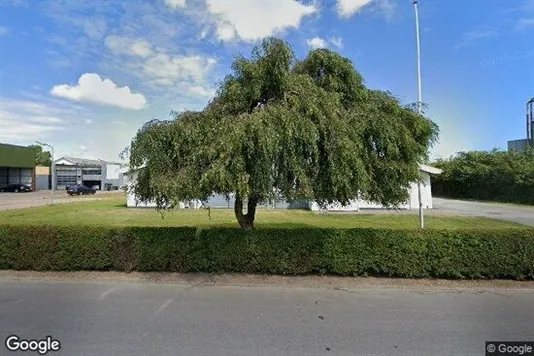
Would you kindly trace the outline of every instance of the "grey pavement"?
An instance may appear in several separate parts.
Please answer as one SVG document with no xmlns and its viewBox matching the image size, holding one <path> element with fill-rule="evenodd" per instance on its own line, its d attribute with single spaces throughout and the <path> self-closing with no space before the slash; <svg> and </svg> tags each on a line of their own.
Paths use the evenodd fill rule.
<svg viewBox="0 0 534 356">
<path fill-rule="evenodd" d="M 484 355 L 484 341 L 495 340 L 534 340 L 534 295 L 532 290 L 505 289 L 480 291 L 458 290 L 435 290 L 355 289 L 335 290 L 323 288 L 251 287 L 151 284 L 118 282 L 42 281 L 12 281 L 0 279 L 0 337 L 3 343 L 8 336 L 14 334 L 26 339 L 40 339 L 50 335 L 61 342 L 62 350 L 48 355 L 335 355 Z M 12 354 L 1 343 L 0 355 Z"/>
<path fill-rule="evenodd" d="M 65 190 L 57 191 L 52 195 L 50 190 L 46 191 L 39 191 L 24 193 L 0 193 L 0 210 L 17 209 L 44 206 L 51 203 L 56 204 L 71 203 L 71 202 L 96 200 L 104 195 L 115 194 L 120 194 L 123 192 L 105 192 L 97 191 L 96 195 L 76 196 L 69 196 Z"/>
<path fill-rule="evenodd" d="M 479 216 L 509 221 L 531 226 L 534 226 L 534 207 L 514 205 L 476 202 L 437 198 L 433 198 L 433 206 L 436 212 L 438 212 L 463 216 Z"/>
</svg>

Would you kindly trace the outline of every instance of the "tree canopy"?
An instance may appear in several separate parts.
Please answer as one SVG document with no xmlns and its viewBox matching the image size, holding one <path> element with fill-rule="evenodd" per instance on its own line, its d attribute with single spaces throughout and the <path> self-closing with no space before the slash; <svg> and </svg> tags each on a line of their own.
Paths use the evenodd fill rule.
<svg viewBox="0 0 534 356">
<path fill-rule="evenodd" d="M 434 179 L 432 185 L 433 193 L 439 196 L 461 199 L 471 199 L 529 204 L 534 204 L 534 152 L 531 148 L 523 152 L 513 151 L 509 152 L 495 149 L 491 151 L 478 151 L 460 152 L 456 155 L 448 159 L 441 159 L 433 164 L 442 169 L 443 173 Z"/>
<path fill-rule="evenodd" d="M 253 50 L 251 58 L 236 56 L 232 66 L 232 72 L 223 79 L 214 98 L 203 111 L 174 113 L 174 119 L 167 121 L 152 120 L 140 129 L 130 145 L 130 169 L 139 169 L 138 179 L 133 189 L 142 200 L 155 200 L 159 208 L 185 200 L 196 199 L 206 200 L 211 194 L 235 195 L 235 213 L 241 227 L 253 227 L 256 205 L 276 198 L 291 201 L 302 199 L 312 200 L 322 205 L 338 202 L 344 204 L 358 196 L 390 206 L 401 204 L 408 199 L 408 186 L 419 178 L 419 164 L 427 159 L 427 152 L 437 137 L 438 129 L 434 123 L 400 102 L 390 93 L 366 88 L 361 77 L 349 59 L 327 49 L 312 50 L 304 60 L 298 60 L 290 46 L 280 39 L 268 38 Z M 242 213 L 246 202 L 248 213 Z"/>
<path fill-rule="evenodd" d="M 48 151 L 44 151 L 42 146 L 40 145 L 30 145 L 29 147 L 33 148 L 36 152 L 36 164 L 37 166 L 41 166 L 50 167 L 52 163 L 52 157 L 50 152 Z"/>
</svg>

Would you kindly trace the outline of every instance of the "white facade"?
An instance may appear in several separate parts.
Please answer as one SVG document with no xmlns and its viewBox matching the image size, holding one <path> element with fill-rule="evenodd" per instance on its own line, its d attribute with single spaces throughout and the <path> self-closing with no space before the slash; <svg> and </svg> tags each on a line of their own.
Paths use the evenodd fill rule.
<svg viewBox="0 0 534 356">
<path fill-rule="evenodd" d="M 55 176 L 53 180 L 56 185 L 56 189 L 64 189 L 68 186 L 78 184 L 93 187 L 100 190 L 114 190 L 119 188 L 124 183 L 120 167 L 125 167 L 119 163 L 88 159 L 71 157 L 62 157 L 54 161 L 54 171 Z"/>
<path fill-rule="evenodd" d="M 433 209 L 432 201 L 431 182 L 431 173 L 435 174 L 440 174 L 441 170 L 433 167 L 425 166 L 421 169 L 422 182 L 421 183 L 421 194 L 424 209 Z M 326 207 L 326 211 L 357 211 L 361 209 L 384 209 L 385 207 L 378 203 L 371 202 L 361 199 L 356 199 L 351 201 L 348 205 L 344 206 L 340 204 L 331 204 Z M 419 209 L 418 188 L 418 183 L 411 183 L 410 194 L 410 198 L 406 203 L 399 206 L 400 209 Z M 318 204 L 313 201 L 310 205 L 310 210 L 317 211 L 321 210 Z M 433 172 L 430 173 L 426 170 L 430 170 Z"/>
<path fill-rule="evenodd" d="M 441 170 L 437 168 L 424 165 L 420 165 L 422 180 L 420 185 L 423 205 L 423 209 L 432 209 L 431 174 L 441 174 Z M 130 172 L 124 175 L 127 186 L 127 207 L 137 207 L 156 208 L 155 202 L 143 202 L 138 199 L 133 192 L 132 186 L 137 178 L 137 172 Z M 379 204 L 359 199 L 355 199 L 345 206 L 338 204 L 332 204 L 326 207 L 326 211 L 357 211 L 361 209 L 384 209 L 385 207 Z M 409 200 L 398 208 L 402 209 L 419 209 L 418 188 L 419 183 L 415 182 L 411 184 Z M 233 208 L 234 203 L 234 199 L 227 201 L 222 195 L 214 195 L 208 199 L 207 205 L 213 208 Z M 282 202 L 274 205 L 275 208 L 289 209 L 294 208 L 309 208 L 310 210 L 317 211 L 321 210 L 318 204 L 313 202 L 301 204 L 295 203 L 291 204 Z M 177 208 L 185 208 L 198 209 L 202 205 L 200 201 L 182 202 Z M 273 208 L 270 206 L 263 206 L 267 208 Z"/>
<path fill-rule="evenodd" d="M 134 172 L 122 173 L 122 171 L 120 175 L 124 177 L 124 184 L 126 185 L 127 193 L 127 207 L 138 208 L 156 208 L 156 203 L 153 201 L 142 201 L 136 197 L 133 191 L 133 186 L 137 178 L 137 173 L 135 170 Z M 186 202 L 181 202 L 177 208 L 183 209 L 187 208 L 194 209 L 198 209 L 202 206 L 201 201 L 197 200 Z"/>
</svg>

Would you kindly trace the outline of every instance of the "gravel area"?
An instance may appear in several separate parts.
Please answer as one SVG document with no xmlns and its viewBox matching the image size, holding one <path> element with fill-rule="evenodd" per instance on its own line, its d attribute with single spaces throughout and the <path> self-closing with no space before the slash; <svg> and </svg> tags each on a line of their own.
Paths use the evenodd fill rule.
<svg viewBox="0 0 534 356">
<path fill-rule="evenodd" d="M 21 193 L 0 193 L 0 210 L 23 209 L 21 208 L 38 207 L 48 205 L 51 203 L 56 204 L 61 204 L 84 201 L 89 201 L 98 200 L 107 197 L 110 195 L 117 195 L 124 194 L 122 191 L 104 192 L 97 191 L 96 195 L 74 196 L 70 196 L 64 191 L 55 191 L 53 196 L 50 191 L 35 191 L 37 192 Z"/>
</svg>

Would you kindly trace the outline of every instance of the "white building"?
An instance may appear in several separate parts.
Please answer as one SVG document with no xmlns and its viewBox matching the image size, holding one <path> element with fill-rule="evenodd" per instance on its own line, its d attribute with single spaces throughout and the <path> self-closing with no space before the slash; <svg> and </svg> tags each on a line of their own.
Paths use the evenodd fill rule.
<svg viewBox="0 0 534 356">
<path fill-rule="evenodd" d="M 440 169 L 426 165 L 420 165 L 420 169 L 422 178 L 421 186 L 421 195 L 424 209 L 432 209 L 433 207 L 432 200 L 431 181 L 431 174 L 439 175 L 443 172 Z M 361 209 L 384 209 L 383 205 L 359 199 L 354 199 L 346 206 L 342 206 L 339 204 L 333 204 L 326 207 L 326 210 L 331 211 L 357 211 Z M 401 209 L 419 209 L 418 188 L 418 182 L 411 183 L 410 192 L 410 197 L 408 201 L 400 206 L 398 207 Z M 310 209 L 314 211 L 321 210 L 317 203 L 310 203 Z"/>
<path fill-rule="evenodd" d="M 124 184 L 121 170 L 124 166 L 119 163 L 72 157 L 65 156 L 54 161 L 54 166 L 55 176 L 52 181 L 56 183 L 56 190 L 64 189 L 70 185 L 82 185 L 95 188 L 101 190 L 115 190 Z"/>
<path fill-rule="evenodd" d="M 442 173 L 441 169 L 425 165 L 420 165 L 422 180 L 421 185 L 421 194 L 424 209 L 432 209 L 431 174 L 437 175 Z M 157 205 L 153 202 L 143 202 L 138 199 L 133 192 L 132 186 L 135 182 L 138 173 L 134 171 L 123 174 L 125 178 L 125 183 L 128 187 L 127 198 L 127 207 L 148 207 L 153 208 Z M 333 204 L 326 207 L 327 211 L 357 211 L 361 209 L 384 209 L 385 207 L 379 204 L 359 199 L 355 199 L 345 206 L 341 206 L 341 204 Z M 318 204 L 314 202 L 298 202 L 292 203 L 278 202 L 270 205 L 263 205 L 264 208 L 293 209 L 309 209 L 315 211 L 321 210 Z M 234 199 L 227 200 L 223 195 L 214 195 L 208 199 L 206 205 L 212 208 L 233 208 L 234 204 Z M 411 184 L 409 200 L 398 208 L 402 209 L 419 209 L 418 188 L 418 183 L 415 182 Z M 178 208 L 189 208 L 196 209 L 201 207 L 202 203 L 198 201 L 185 202 L 181 203 Z"/>
</svg>

